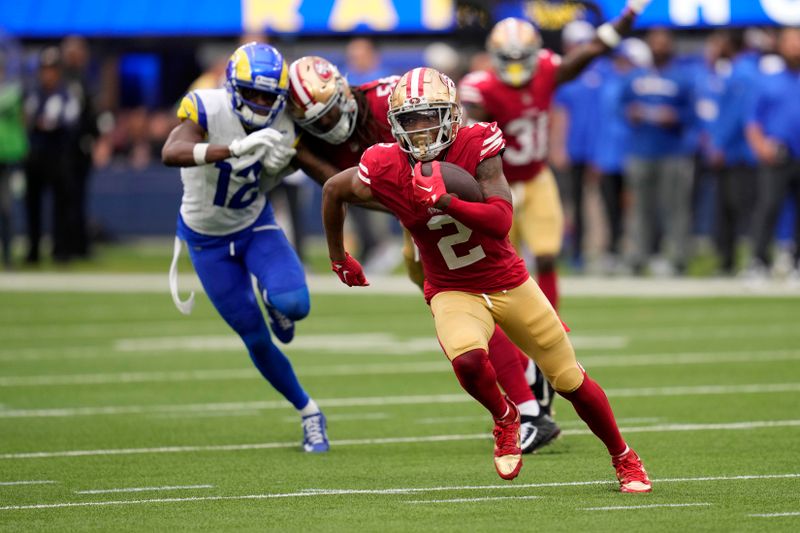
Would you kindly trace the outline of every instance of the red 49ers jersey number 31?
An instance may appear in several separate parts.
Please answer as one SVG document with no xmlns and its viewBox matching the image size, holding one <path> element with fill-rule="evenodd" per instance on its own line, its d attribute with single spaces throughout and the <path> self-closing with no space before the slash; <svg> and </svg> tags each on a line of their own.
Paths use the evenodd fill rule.
<svg viewBox="0 0 800 533">
<path fill-rule="evenodd" d="M 539 174 L 545 164 L 548 148 L 547 144 L 549 112 L 556 87 L 556 72 L 561 60 L 559 56 L 548 50 L 540 50 L 537 71 L 527 84 L 519 88 L 512 87 L 501 81 L 492 71 L 481 71 L 470 73 L 462 79 L 459 89 L 462 102 L 466 104 L 473 103 L 483 107 L 502 130 L 507 142 L 506 150 L 503 156 L 504 172 L 509 182 L 530 180 Z"/>
</svg>

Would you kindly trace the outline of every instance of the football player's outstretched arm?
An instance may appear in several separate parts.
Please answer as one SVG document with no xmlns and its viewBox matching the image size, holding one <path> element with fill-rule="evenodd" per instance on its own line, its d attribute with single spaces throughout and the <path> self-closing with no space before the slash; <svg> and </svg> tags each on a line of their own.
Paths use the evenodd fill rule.
<svg viewBox="0 0 800 533">
<path fill-rule="evenodd" d="M 620 43 L 622 38 L 629 34 L 636 18 L 647 6 L 651 0 L 628 0 L 627 5 L 619 18 L 612 22 L 605 23 L 598 28 L 595 38 L 590 42 L 577 47 L 564 57 L 556 73 L 556 84 L 560 85 L 575 78 L 596 58 L 614 48 Z"/>
<path fill-rule="evenodd" d="M 343 239 L 343 232 L 346 210 L 346 203 L 360 203 L 374 200 L 370 188 L 357 177 L 357 167 L 352 167 L 333 176 L 326 181 L 323 187 L 322 208 L 323 223 L 329 250 L 329 255 L 332 261 L 344 261 L 346 256 Z"/>
<path fill-rule="evenodd" d="M 274 129 L 266 128 L 255 131 L 243 138 L 234 140 L 230 145 L 212 144 L 206 142 L 206 132 L 200 125 L 190 120 L 182 120 L 182 122 L 172 130 L 162 150 L 162 162 L 167 166 L 189 167 L 194 166 L 199 166 L 224 160 L 233 157 L 239 157 L 260 151 L 269 152 L 281 139 L 281 134 Z"/>
</svg>

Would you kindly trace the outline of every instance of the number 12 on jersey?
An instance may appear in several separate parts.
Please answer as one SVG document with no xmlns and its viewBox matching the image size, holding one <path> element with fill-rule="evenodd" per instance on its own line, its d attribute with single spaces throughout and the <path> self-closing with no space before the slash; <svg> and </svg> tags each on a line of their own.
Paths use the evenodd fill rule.
<svg viewBox="0 0 800 533">
<path fill-rule="evenodd" d="M 262 163 L 258 161 L 236 173 L 236 176 L 247 179 L 250 174 L 252 174 L 252 180 L 245 183 L 235 192 L 228 203 L 226 203 L 231 176 L 233 168 L 231 164 L 225 161 L 219 161 L 214 164 L 220 170 L 215 194 L 213 204 L 220 207 L 227 207 L 233 209 L 241 209 L 245 208 L 254 202 L 258 194 L 259 177 L 262 169 Z"/>
</svg>

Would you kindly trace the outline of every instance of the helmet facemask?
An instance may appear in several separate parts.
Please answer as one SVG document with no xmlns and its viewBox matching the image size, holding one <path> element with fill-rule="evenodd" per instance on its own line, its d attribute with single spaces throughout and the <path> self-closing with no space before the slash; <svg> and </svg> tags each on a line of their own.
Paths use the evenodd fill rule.
<svg viewBox="0 0 800 533">
<path fill-rule="evenodd" d="M 346 89 L 346 80 L 340 76 L 336 83 L 336 90 L 333 96 L 325 103 L 317 102 L 305 109 L 304 117 L 296 119 L 298 125 L 313 135 L 331 144 L 338 145 L 346 141 L 352 134 L 356 125 L 358 110 L 355 98 Z"/>
<path fill-rule="evenodd" d="M 434 159 L 455 140 L 453 122 L 459 123 L 460 115 L 454 105 L 443 103 L 441 104 L 426 104 L 422 106 L 412 106 L 412 109 L 389 112 L 389 118 L 393 135 L 398 141 L 400 148 L 411 155 L 418 161 L 430 161 Z"/>
<path fill-rule="evenodd" d="M 491 51 L 491 57 L 493 66 L 498 75 L 504 83 L 516 87 L 520 87 L 528 83 L 535 73 L 538 66 L 538 48 L 517 48 L 506 50 L 495 50 Z"/>
<path fill-rule="evenodd" d="M 269 126 L 283 109 L 286 102 L 287 92 L 278 90 L 272 91 L 253 87 L 243 86 L 234 80 L 226 83 L 226 87 L 231 95 L 234 113 L 249 127 L 260 129 Z M 265 93 L 267 101 L 271 101 L 270 105 L 262 105 L 252 100 L 257 93 Z"/>
</svg>

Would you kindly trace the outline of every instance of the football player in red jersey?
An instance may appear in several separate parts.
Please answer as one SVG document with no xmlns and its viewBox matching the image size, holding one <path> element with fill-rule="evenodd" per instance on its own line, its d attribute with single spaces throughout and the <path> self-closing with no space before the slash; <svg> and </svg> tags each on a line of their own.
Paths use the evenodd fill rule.
<svg viewBox="0 0 800 533">
<path fill-rule="evenodd" d="M 511 231 L 511 240 L 518 251 L 523 242 L 534 255 L 538 284 L 554 308 L 558 309 L 558 292 L 556 259 L 561 249 L 563 229 L 563 216 L 559 194 L 554 175 L 546 165 L 549 111 L 555 90 L 559 85 L 575 78 L 591 61 L 619 44 L 621 36 L 628 33 L 637 15 L 646 7 L 650 0 L 629 0 L 627 8 L 616 22 L 600 25 L 594 40 L 575 49 L 563 58 L 541 47 L 541 38 L 531 22 L 515 18 L 505 18 L 494 26 L 487 40 L 487 49 L 492 59 L 493 71 L 474 71 L 462 79 L 459 89 L 465 113 L 470 121 L 496 121 L 508 142 L 502 158 L 504 173 L 511 185 L 514 199 L 514 220 Z M 532 386 L 545 412 L 551 415 L 552 388 L 528 361 L 523 361 Z"/>
<path fill-rule="evenodd" d="M 576 361 L 574 350 L 553 307 L 529 275 L 523 260 L 517 255 L 508 237 L 512 219 L 511 191 L 503 173 L 500 155 L 506 143 L 496 123 L 478 123 L 465 127 L 460 126 L 461 109 L 457 99 L 455 86 L 449 78 L 430 68 L 417 68 L 403 75 L 391 95 L 389 117 L 396 143 L 383 143 L 368 148 L 356 169 L 348 169 L 327 181 L 323 190 L 323 218 L 333 270 L 347 286 L 368 285 L 361 266 L 345 251 L 342 234 L 346 202 L 378 201 L 392 212 L 411 233 L 419 249 L 426 276 L 424 293 L 432 311 L 437 335 L 462 387 L 490 412 L 495 421 L 494 464 L 502 479 L 516 478 L 522 465 L 519 443 L 519 413 L 515 405 L 501 394 L 486 351 L 496 323 L 534 360 L 558 392 L 572 403 L 577 413 L 609 449 L 622 492 L 649 492 L 652 486 L 638 456 L 622 438 L 605 394 Z M 438 161 L 458 164 L 477 179 L 485 202 L 468 202 L 447 194 Z M 431 176 L 422 175 L 422 161 L 433 161 Z"/>
<path fill-rule="evenodd" d="M 357 165 L 364 151 L 371 145 L 382 142 L 394 142 L 388 117 L 389 105 L 388 98 L 400 76 L 387 77 L 351 88 L 334 65 L 321 57 L 307 56 L 294 61 L 289 68 L 290 92 L 290 111 L 297 124 L 311 135 L 301 136 L 296 159 L 297 165 L 321 184 L 340 171 Z M 498 327 L 489 342 L 489 356 L 500 384 L 521 411 L 521 446 L 524 453 L 529 453 L 550 443 L 560 434 L 560 429 L 548 414 L 543 412 L 527 381 L 520 360 L 529 360 Z M 422 290 L 424 273 L 409 233 L 404 230 L 404 256 L 409 276 Z"/>
</svg>

